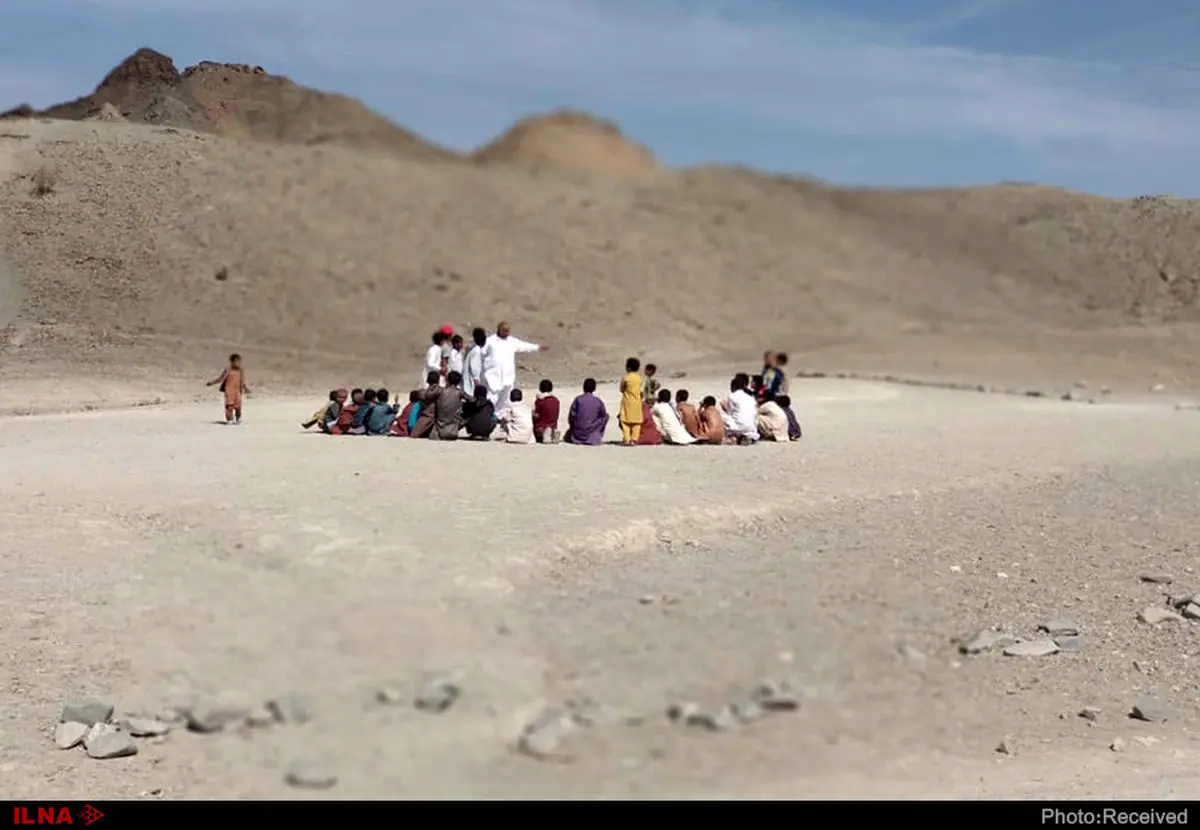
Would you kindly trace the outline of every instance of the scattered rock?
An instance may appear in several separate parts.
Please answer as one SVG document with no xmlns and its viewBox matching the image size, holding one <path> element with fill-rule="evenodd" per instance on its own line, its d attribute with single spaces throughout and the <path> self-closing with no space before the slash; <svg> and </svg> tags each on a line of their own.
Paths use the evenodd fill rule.
<svg viewBox="0 0 1200 830">
<path fill-rule="evenodd" d="M 1047 638 L 1038 639 L 1018 642 L 1004 648 L 1003 652 L 1004 656 L 1023 657 L 1037 657 L 1046 656 L 1057 653 L 1060 649 L 1054 640 Z"/>
<path fill-rule="evenodd" d="M 1077 635 L 1059 636 L 1054 638 L 1054 642 L 1062 652 L 1077 652 L 1082 650 L 1085 644 L 1084 637 Z"/>
<path fill-rule="evenodd" d="M 1164 720 L 1169 716 L 1170 712 L 1169 706 L 1164 702 L 1152 696 L 1143 696 L 1136 701 L 1131 711 L 1132 718 L 1149 722 L 1156 722 Z"/>
<path fill-rule="evenodd" d="M 109 759 L 132 756 L 137 754 L 138 750 L 136 745 L 129 733 L 117 727 L 104 723 L 96 723 L 88 733 L 84 741 L 85 750 L 90 757 L 97 759 Z"/>
<path fill-rule="evenodd" d="M 1164 391 L 1166 387 L 1164 384 L 1159 383 L 1151 386 L 1149 391 L 1153 393 L 1158 393 Z"/>
<path fill-rule="evenodd" d="M 703 709 L 699 704 L 692 702 L 680 702 L 671 704 L 666 710 L 666 714 L 669 720 L 679 723 L 686 722 L 689 718 L 702 713 Z"/>
<path fill-rule="evenodd" d="M 443 712 L 450 708 L 461 695 L 461 688 L 455 681 L 454 676 L 443 674 L 427 675 L 422 683 L 414 700 L 414 706 L 420 710 L 437 713 Z"/>
<path fill-rule="evenodd" d="M 1097 721 L 1102 710 L 1098 708 L 1088 706 L 1090 707 L 1085 707 L 1079 711 L 1078 716 L 1092 722 Z"/>
<path fill-rule="evenodd" d="M 561 709 L 551 708 L 542 711 L 537 717 L 524 727 L 518 741 L 518 750 L 524 754 L 540 759 L 565 758 L 561 750 L 563 742 L 573 729 L 573 720 L 569 714 Z"/>
<path fill-rule="evenodd" d="M 1000 754 L 1010 756 L 1014 756 L 1016 753 L 1015 747 L 1012 739 L 1006 737 L 998 744 L 995 751 Z"/>
<path fill-rule="evenodd" d="M 312 789 L 327 789 L 336 785 L 338 779 L 330 766 L 321 759 L 314 757 L 303 757 L 294 761 L 289 767 L 285 775 L 285 782 L 294 787 Z"/>
<path fill-rule="evenodd" d="M 312 718 L 312 708 L 310 702 L 305 696 L 293 693 L 267 702 L 266 708 L 278 723 L 301 724 L 309 722 Z M 247 711 L 242 719 L 248 721 L 251 713 Z"/>
<path fill-rule="evenodd" d="M 1076 622 L 1068 618 L 1053 618 L 1042 623 L 1038 626 L 1038 630 L 1047 633 L 1053 638 L 1060 635 L 1067 636 L 1076 636 L 1080 634 L 1080 628 Z"/>
<path fill-rule="evenodd" d="M 251 728 L 259 729 L 269 727 L 276 724 L 278 722 L 274 713 L 265 705 L 254 708 L 250 711 L 245 720 L 245 726 Z"/>
<path fill-rule="evenodd" d="M 157 713 L 154 717 L 154 719 L 168 724 L 172 726 L 177 726 L 185 724 L 191 707 L 189 706 L 177 706 L 167 707 Z"/>
<path fill-rule="evenodd" d="M 236 728 L 245 722 L 250 713 L 249 707 L 225 702 L 201 702 L 192 708 L 188 713 L 187 726 L 189 730 L 201 733 L 211 733 Z"/>
<path fill-rule="evenodd" d="M 134 717 L 121 719 L 118 725 L 127 732 L 134 737 L 155 737 L 167 734 L 171 728 L 170 724 L 152 718 Z"/>
<path fill-rule="evenodd" d="M 587 696 L 567 701 L 565 708 L 575 723 L 582 727 L 589 728 L 612 725 L 622 722 L 630 723 L 631 719 L 622 717 L 616 710 L 595 701 Z"/>
<path fill-rule="evenodd" d="M 1120 752 L 1124 750 L 1126 746 L 1125 742 L 1122 738 L 1118 737 L 1113 739 L 1109 747 L 1112 752 Z"/>
<path fill-rule="evenodd" d="M 1004 648 L 1017 642 L 1017 638 L 1011 634 L 990 630 L 983 630 L 976 634 L 960 646 L 960 653 L 971 655 L 978 654 L 998 648 Z"/>
<path fill-rule="evenodd" d="M 376 696 L 377 702 L 387 705 L 395 705 L 404 701 L 405 697 L 400 691 L 393 687 L 384 687 L 377 691 Z"/>
<path fill-rule="evenodd" d="M 105 700 L 97 698 L 82 698 L 65 702 L 60 717 L 60 722 L 67 723 L 81 723 L 90 726 L 97 723 L 107 723 L 111 718 L 115 708 L 113 704 Z"/>
<path fill-rule="evenodd" d="M 1200 619 L 1200 605 L 1190 600 L 1183 607 L 1181 613 L 1186 618 L 1194 620 Z"/>
<path fill-rule="evenodd" d="M 1155 584 L 1170 585 L 1173 581 L 1173 576 L 1163 573 L 1145 573 L 1140 576 L 1141 581 L 1148 583 Z"/>
<path fill-rule="evenodd" d="M 639 603 L 644 605 L 648 605 L 652 604 L 656 602 L 656 597 L 649 595 L 644 595 L 638 598 Z"/>
<path fill-rule="evenodd" d="M 1109 386 L 1101 386 L 1100 390 L 1099 390 L 1102 395 L 1107 395 L 1111 394 L 1112 390 Z"/>
<path fill-rule="evenodd" d="M 1167 608 L 1160 606 L 1152 606 L 1144 609 L 1138 614 L 1138 619 L 1146 624 L 1156 625 L 1166 621 L 1180 621 L 1184 618 L 1179 614 Z"/>
<path fill-rule="evenodd" d="M 1080 389 L 1086 389 L 1090 386 L 1087 381 L 1083 379 L 1079 379 L 1074 384 L 1075 388 Z"/>
<path fill-rule="evenodd" d="M 736 703 L 730 707 L 733 715 L 741 724 L 748 724 L 754 722 L 763 716 L 764 710 L 760 703 L 754 700 L 749 700 Z"/>
<path fill-rule="evenodd" d="M 694 713 L 683 720 L 684 725 L 704 729 L 715 732 L 725 732 L 736 728 L 741 722 L 730 706 L 722 706 L 714 712 L 702 711 Z"/>
<path fill-rule="evenodd" d="M 61 722 L 55 726 L 54 739 L 56 746 L 60 749 L 71 749 L 81 744 L 91 728 L 88 725 L 76 722 Z"/>
<path fill-rule="evenodd" d="M 787 682 L 778 682 L 768 679 L 762 681 L 754 691 L 751 697 L 767 711 L 793 711 L 800 708 L 800 699 Z"/>
<path fill-rule="evenodd" d="M 1137 736 L 1133 739 L 1141 745 L 1147 747 L 1153 746 L 1161 742 L 1160 738 L 1152 736 Z"/>
</svg>

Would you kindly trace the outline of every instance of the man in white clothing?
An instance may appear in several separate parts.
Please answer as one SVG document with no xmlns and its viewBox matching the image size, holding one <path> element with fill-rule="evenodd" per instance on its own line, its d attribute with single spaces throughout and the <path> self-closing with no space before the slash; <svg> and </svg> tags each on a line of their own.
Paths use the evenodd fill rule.
<svg viewBox="0 0 1200 830">
<path fill-rule="evenodd" d="M 727 437 L 735 439 L 739 443 L 753 443 L 758 441 L 760 437 L 757 428 L 757 404 L 753 396 L 748 391 L 750 380 L 746 374 L 740 372 L 732 380 L 730 386 L 730 394 L 721 405 L 723 420 Z"/>
<path fill-rule="evenodd" d="M 488 337 L 482 350 L 483 378 L 488 391 L 488 396 L 495 408 L 496 417 L 500 417 L 511 405 L 510 394 L 516 383 L 516 354 L 540 351 L 540 346 L 511 336 L 509 324 L 502 320 L 497 327 L 496 333 Z"/>
<path fill-rule="evenodd" d="M 431 344 L 426 352 L 420 382 L 416 388 L 425 388 L 428 372 L 437 372 L 441 379 L 440 383 L 444 386 L 444 381 L 447 370 L 444 360 L 444 347 L 447 339 L 445 333 L 439 330 L 433 334 Z"/>
<path fill-rule="evenodd" d="M 469 400 L 473 398 L 476 386 L 484 385 L 483 374 L 483 349 L 487 340 L 486 332 L 481 328 L 475 328 L 472 332 L 473 344 L 467 352 L 464 361 L 464 366 L 462 371 L 463 379 L 463 391 Z"/>
</svg>

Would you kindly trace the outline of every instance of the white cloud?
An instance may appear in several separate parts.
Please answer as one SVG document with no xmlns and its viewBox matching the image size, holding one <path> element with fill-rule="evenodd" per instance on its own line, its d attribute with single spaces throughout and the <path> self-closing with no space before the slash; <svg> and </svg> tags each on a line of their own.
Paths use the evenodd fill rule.
<svg viewBox="0 0 1200 830">
<path fill-rule="evenodd" d="M 650 110 L 682 118 L 703 112 L 707 117 L 834 136 L 1004 139 L 1026 148 L 1075 142 L 1108 151 L 1188 150 L 1200 140 L 1200 111 L 1155 101 L 1154 86 L 1145 75 L 1104 65 L 1031 56 L 989 54 L 913 41 L 913 32 L 883 30 L 860 20 L 807 11 L 790 11 L 766 0 L 713 2 L 606 0 L 45 0 L 45 4 L 142 15 L 166 22 L 178 14 L 221 18 L 228 36 L 247 51 L 246 60 L 321 68 L 351 79 L 385 78 L 374 86 L 453 84 L 464 90 L 514 96 L 534 90 L 568 103 Z M 1027 0 L 967 0 L 928 25 L 941 31 Z M 1186 74 L 1177 79 L 1193 102 L 1200 97 L 1200 77 Z"/>
</svg>

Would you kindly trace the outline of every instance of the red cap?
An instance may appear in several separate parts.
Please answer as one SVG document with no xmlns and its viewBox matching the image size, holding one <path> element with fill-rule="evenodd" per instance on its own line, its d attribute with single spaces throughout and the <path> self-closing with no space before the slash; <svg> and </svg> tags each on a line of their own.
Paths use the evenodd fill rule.
<svg viewBox="0 0 1200 830">
<path fill-rule="evenodd" d="M 441 333 L 445 335 L 452 335 L 454 331 L 453 326 L 449 324 L 445 324 L 440 329 Z"/>
</svg>

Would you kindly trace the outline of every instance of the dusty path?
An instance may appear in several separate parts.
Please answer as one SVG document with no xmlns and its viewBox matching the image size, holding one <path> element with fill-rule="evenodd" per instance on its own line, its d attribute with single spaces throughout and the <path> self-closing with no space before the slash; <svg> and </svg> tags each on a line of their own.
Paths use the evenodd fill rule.
<svg viewBox="0 0 1200 830">
<path fill-rule="evenodd" d="M 741 448 L 524 448 L 305 435 L 294 426 L 314 401 L 252 402 L 244 428 L 215 426 L 213 405 L 0 420 L 0 603 L 9 610 L 0 637 L 11 679 L 0 694 L 7 721 L 0 735 L 0 788 L 14 797 L 130 797 L 160 789 L 166 797 L 304 797 L 281 783 L 282 770 L 296 753 L 321 753 L 340 773 L 335 797 L 895 796 L 900 797 L 1196 797 L 1196 627 L 1186 622 L 1151 627 L 1135 621 L 1139 609 L 1162 602 L 1163 588 L 1138 582 L 1142 571 L 1171 571 L 1179 589 L 1197 576 L 1198 414 L 1137 405 L 1094 406 L 831 381 L 796 383 L 807 438 L 800 445 Z M 190 692 L 236 692 L 258 699 L 293 689 L 313 696 L 318 714 L 310 725 L 217 736 L 174 733 L 127 760 L 99 761 L 55 749 L 48 736 L 62 698 L 88 691 L 112 695 L 123 710 L 158 708 Z M 726 702 L 764 675 L 793 680 L 812 696 L 803 708 L 722 736 L 670 726 L 660 714 L 673 699 Z M 539 706 L 579 693 L 648 720 L 642 725 L 587 729 L 572 743 L 573 764 L 539 762 L 510 752 L 514 735 Z M 1040 658 L 960 657 L 950 639 L 996 623 L 1028 636 L 1040 620 L 1073 616 L 1085 633 L 1083 651 Z M 381 683 L 409 689 L 423 670 L 464 669 L 465 697 L 444 715 L 371 705 Z M 1173 716 L 1159 725 L 1130 721 L 1123 715 L 1141 693 L 1169 700 Z M 1076 715 L 1084 705 L 1102 710 L 1094 724 Z M 1017 755 L 994 752 L 1007 736 Z"/>
</svg>

